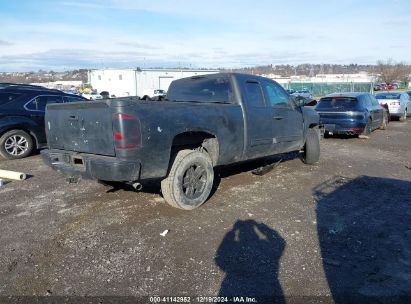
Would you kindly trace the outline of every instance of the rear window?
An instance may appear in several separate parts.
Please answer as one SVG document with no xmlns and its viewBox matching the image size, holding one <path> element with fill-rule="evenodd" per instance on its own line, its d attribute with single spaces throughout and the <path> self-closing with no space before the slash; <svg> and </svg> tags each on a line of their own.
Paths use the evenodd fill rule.
<svg viewBox="0 0 411 304">
<path fill-rule="evenodd" d="M 230 102 L 231 94 L 231 87 L 228 79 L 221 77 L 216 78 L 202 77 L 193 77 L 172 82 L 167 94 L 167 99 L 171 101 L 192 102 L 202 102 L 211 103 L 213 102 L 226 103 Z"/>
<path fill-rule="evenodd" d="M 316 107 L 316 109 L 352 109 L 356 107 L 358 102 L 356 98 L 342 97 L 327 97 L 320 99 L 320 101 Z"/>
<path fill-rule="evenodd" d="M 377 94 L 376 97 L 378 99 L 400 99 L 400 95 L 402 94 L 394 93 L 380 93 L 382 94 Z"/>
<path fill-rule="evenodd" d="M 2 105 L 15 100 L 23 95 L 24 94 L 14 93 L 0 93 L 0 105 Z"/>
</svg>

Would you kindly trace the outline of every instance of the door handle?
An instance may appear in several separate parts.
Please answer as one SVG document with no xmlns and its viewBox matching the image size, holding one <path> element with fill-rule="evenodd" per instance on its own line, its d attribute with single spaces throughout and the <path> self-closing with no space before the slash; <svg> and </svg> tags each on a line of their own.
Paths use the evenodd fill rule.
<svg viewBox="0 0 411 304">
<path fill-rule="evenodd" d="M 285 117 L 279 116 L 274 116 L 273 119 L 277 120 L 281 120 Z"/>
<path fill-rule="evenodd" d="M 77 121 L 78 119 L 78 117 L 74 115 L 70 115 L 69 118 L 69 120 Z"/>
</svg>

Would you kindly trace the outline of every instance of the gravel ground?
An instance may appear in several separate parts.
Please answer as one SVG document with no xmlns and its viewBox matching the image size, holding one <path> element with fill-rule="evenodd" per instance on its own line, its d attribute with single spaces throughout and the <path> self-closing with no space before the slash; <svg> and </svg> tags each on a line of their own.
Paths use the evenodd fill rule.
<svg viewBox="0 0 411 304">
<path fill-rule="evenodd" d="M 294 154 L 219 169 L 215 192 L 206 204 L 193 211 L 181 211 L 168 206 L 162 198 L 157 185 L 147 185 L 142 192 L 136 193 L 121 185 L 105 186 L 90 180 L 68 185 L 62 176 L 44 165 L 39 155 L 16 161 L 0 161 L 0 168 L 26 172 L 31 178 L 22 182 L 10 182 L 0 188 L 0 296 L 137 296 L 147 295 L 182 296 L 262 296 L 275 295 L 277 302 L 291 302 L 297 299 L 342 303 L 360 297 L 378 297 L 379 301 L 407 301 L 400 296 L 411 296 L 411 118 L 406 122 L 391 122 L 385 131 L 377 130 L 367 139 L 332 137 L 322 140 L 320 163 L 313 166 L 304 165 Z M 252 175 L 251 170 L 268 162 L 277 162 L 281 157 L 283 161 L 270 172 L 262 176 Z M 167 230 L 165 237 L 159 234 Z"/>
</svg>

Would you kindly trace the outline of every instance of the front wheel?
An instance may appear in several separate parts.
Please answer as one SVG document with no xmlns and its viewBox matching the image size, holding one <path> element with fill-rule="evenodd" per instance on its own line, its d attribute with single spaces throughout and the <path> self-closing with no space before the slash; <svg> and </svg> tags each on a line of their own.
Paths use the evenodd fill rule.
<svg viewBox="0 0 411 304">
<path fill-rule="evenodd" d="M 18 159 L 26 157 L 30 155 L 34 148 L 33 139 L 29 134 L 24 131 L 20 130 L 12 130 L 7 132 L 0 137 L 0 154 L 3 158 L 10 159 Z"/>
<path fill-rule="evenodd" d="M 213 186 L 214 174 L 212 163 L 210 157 L 206 154 L 202 152 L 194 150 L 182 150 L 177 153 L 167 178 L 161 181 L 161 189 L 163 196 L 167 203 L 174 207 L 187 210 L 191 210 L 196 208 L 203 204 L 206 201 L 210 194 Z"/>
<path fill-rule="evenodd" d="M 319 161 L 320 153 L 320 136 L 318 130 L 319 129 L 308 129 L 307 131 L 306 142 L 304 148 L 304 154 L 303 159 L 304 163 L 309 164 L 314 164 L 318 162 Z"/>
</svg>

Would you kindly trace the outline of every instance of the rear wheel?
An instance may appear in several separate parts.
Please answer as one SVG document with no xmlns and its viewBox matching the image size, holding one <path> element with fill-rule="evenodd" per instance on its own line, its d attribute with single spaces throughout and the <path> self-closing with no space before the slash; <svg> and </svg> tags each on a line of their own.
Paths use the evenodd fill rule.
<svg viewBox="0 0 411 304">
<path fill-rule="evenodd" d="M 187 210 L 195 209 L 204 203 L 210 195 L 213 184 L 214 174 L 212 163 L 210 157 L 206 154 L 202 152 L 194 150 L 182 150 L 177 153 L 168 176 L 161 183 L 161 188 L 163 196 L 167 203 L 174 207 Z"/>
<path fill-rule="evenodd" d="M 29 134 L 24 131 L 20 130 L 12 130 L 7 132 L 0 137 L 0 155 L 7 159 L 18 159 L 26 157 L 30 155 L 34 147 L 32 138 Z"/>
<path fill-rule="evenodd" d="M 318 162 L 319 161 L 320 153 L 320 136 L 318 130 L 319 129 L 308 129 L 307 132 L 306 141 L 304 149 L 304 154 L 303 159 L 304 163 L 309 164 L 314 164 Z"/>
</svg>

